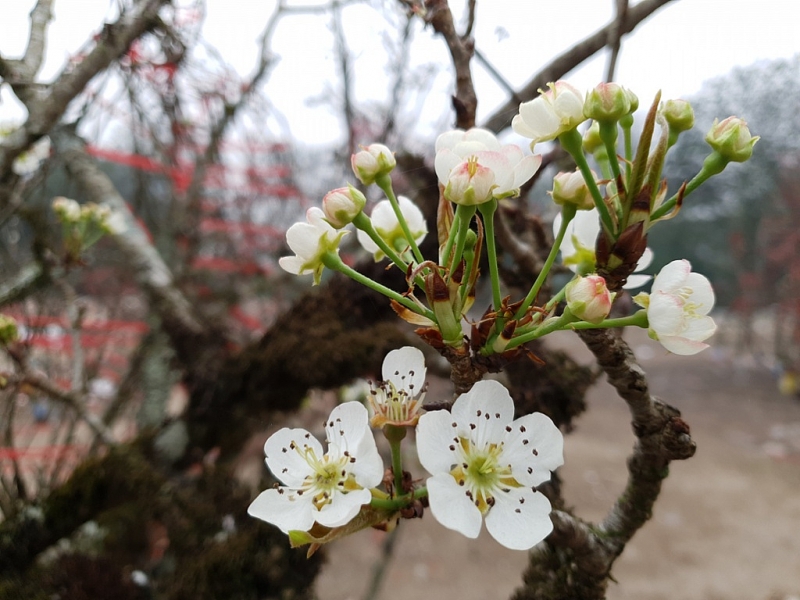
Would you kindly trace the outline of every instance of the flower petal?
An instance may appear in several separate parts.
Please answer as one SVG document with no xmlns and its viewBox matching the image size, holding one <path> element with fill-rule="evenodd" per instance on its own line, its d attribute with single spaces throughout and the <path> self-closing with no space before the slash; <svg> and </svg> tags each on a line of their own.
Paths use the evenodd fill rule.
<svg viewBox="0 0 800 600">
<path fill-rule="evenodd" d="M 330 445 L 335 446 L 343 451 L 348 450 L 351 454 L 355 452 L 355 448 L 365 436 L 372 435 L 368 425 L 369 417 L 366 407 L 359 402 L 351 401 L 336 406 L 331 412 L 325 427 L 327 440 Z"/>
<path fill-rule="evenodd" d="M 513 477 L 524 486 L 536 486 L 550 479 L 551 472 L 563 464 L 563 435 L 550 418 L 541 413 L 533 413 L 519 418 L 511 424 L 512 431 L 505 438 L 503 460 L 511 465 Z"/>
<path fill-rule="evenodd" d="M 444 149 L 452 149 L 457 144 L 463 140 L 466 132 L 460 129 L 456 129 L 454 130 L 448 131 L 441 134 L 437 137 L 435 144 L 435 149 L 436 153 Z"/>
<path fill-rule="evenodd" d="M 449 149 L 446 148 L 437 152 L 435 156 L 434 167 L 439 181 L 442 185 L 446 186 L 449 180 L 450 173 L 463 160 L 460 156 Z"/>
<path fill-rule="evenodd" d="M 507 493 L 495 495 L 495 504 L 486 516 L 486 526 L 490 534 L 502 545 L 515 550 L 525 550 L 530 549 L 549 535 L 553 528 L 552 522 L 549 516 L 551 509 L 551 504 L 544 495 L 527 487 L 513 488 Z"/>
<path fill-rule="evenodd" d="M 628 276 L 626 284 L 623 287 L 623 289 L 629 290 L 638 288 L 644 285 L 652 279 L 652 276 L 648 275 L 636 274 L 632 274 Z"/>
<path fill-rule="evenodd" d="M 315 521 L 321 525 L 328 527 L 336 527 L 343 526 L 354 518 L 358 513 L 362 505 L 369 503 L 371 498 L 371 493 L 366 488 L 345 493 L 337 492 L 333 494 L 331 502 L 323 506 L 321 510 L 315 512 Z"/>
<path fill-rule="evenodd" d="M 448 474 L 440 474 L 428 479 L 426 485 L 428 490 L 430 509 L 434 517 L 439 523 L 448 528 L 459 532 L 471 539 L 477 538 L 480 532 L 482 517 L 480 511 L 466 495 L 463 487 L 459 486 L 453 477 Z"/>
<path fill-rule="evenodd" d="M 477 142 L 483 145 L 487 150 L 500 150 L 501 146 L 494 133 L 485 129 L 476 127 L 468 130 L 464 136 L 464 141 Z"/>
<path fill-rule="evenodd" d="M 455 402 L 451 411 L 454 419 L 458 424 L 458 435 L 471 440 L 478 448 L 482 448 L 489 444 L 498 444 L 502 442 L 507 434 L 506 427 L 512 422 L 514 413 L 514 403 L 507 389 L 499 382 L 492 380 L 483 380 L 474 384 L 470 391 L 460 396 Z"/>
<path fill-rule="evenodd" d="M 318 457 L 323 456 L 323 448 L 319 441 L 305 429 L 299 428 L 282 428 L 267 439 L 264 448 L 267 466 L 276 477 L 290 487 L 299 487 L 307 476 L 314 473 L 304 456 L 303 449 L 308 448 Z"/>
<path fill-rule="evenodd" d="M 664 347 L 668 351 L 680 355 L 694 355 L 710 346 L 702 342 L 691 340 L 678 336 L 660 336 L 658 340 Z"/>
<path fill-rule="evenodd" d="M 380 249 L 367 233 L 359 229 L 356 231 L 357 239 L 361 246 L 369 253 L 374 254 L 380 251 Z"/>
<path fill-rule="evenodd" d="M 382 380 L 392 382 L 398 390 L 402 389 L 408 391 L 411 396 L 418 394 L 422 389 L 425 381 L 426 371 L 423 353 L 415 347 L 407 346 L 387 353 L 382 366 Z"/>
<path fill-rule="evenodd" d="M 260 494 L 248 507 L 248 514 L 277 526 L 285 533 L 291 530 L 309 531 L 314 523 L 314 512 L 311 497 L 305 498 L 294 496 L 292 500 L 287 492 L 281 493 L 276 489 L 268 489 Z"/>
<path fill-rule="evenodd" d="M 691 270 L 691 265 L 688 260 L 683 259 L 670 262 L 670 263 L 663 267 L 654 280 L 650 293 L 654 295 L 658 292 L 672 293 L 684 286 Z"/>
<path fill-rule="evenodd" d="M 420 463 L 431 475 L 448 474 L 455 461 L 455 453 L 449 449 L 456 443 L 453 438 L 457 436 L 458 428 L 453 426 L 455 420 L 449 412 L 444 410 L 435 410 L 422 415 L 419 420 L 416 430 L 416 439 L 417 451 Z"/>
<path fill-rule="evenodd" d="M 685 326 L 685 321 L 684 302 L 680 297 L 663 292 L 659 292 L 650 295 L 650 302 L 647 311 L 649 326 L 657 335 L 659 340 L 662 336 L 670 336 L 680 334 L 683 330 Z"/>
<path fill-rule="evenodd" d="M 531 179 L 538 170 L 542 162 L 542 155 L 528 155 L 518 162 L 514 168 L 514 178 L 513 189 L 518 188 Z"/>
<path fill-rule="evenodd" d="M 303 267 L 307 261 L 297 256 L 280 257 L 278 261 L 280 267 L 289 273 L 297 275 L 303 274 Z"/>
<path fill-rule="evenodd" d="M 687 302 L 696 305 L 695 311 L 697 314 L 706 315 L 713 308 L 715 301 L 715 295 L 712 287 L 708 279 L 704 276 L 698 273 L 690 273 L 686 280 L 685 285 L 692 290 L 687 299 Z"/>
<path fill-rule="evenodd" d="M 653 252 L 650 248 L 646 248 L 642 255 L 637 262 L 635 272 L 639 272 L 649 267 L 653 260 L 654 256 Z"/>
<path fill-rule="evenodd" d="M 314 257 L 318 250 L 320 245 L 321 234 L 317 228 L 307 223 L 299 222 L 292 225 L 286 232 L 286 241 L 292 251 L 298 256 L 306 260 Z"/>
</svg>

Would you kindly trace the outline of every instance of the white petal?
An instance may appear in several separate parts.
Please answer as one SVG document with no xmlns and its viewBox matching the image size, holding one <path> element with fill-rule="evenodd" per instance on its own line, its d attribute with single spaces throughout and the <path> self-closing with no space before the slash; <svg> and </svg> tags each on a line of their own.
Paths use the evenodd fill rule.
<svg viewBox="0 0 800 600">
<path fill-rule="evenodd" d="M 667 351 L 680 355 L 694 355 L 709 347 L 709 345 L 702 342 L 691 340 L 678 336 L 660 336 L 658 341 L 662 344 Z"/>
<path fill-rule="evenodd" d="M 425 382 L 426 370 L 423 353 L 415 347 L 408 346 L 389 352 L 385 358 L 382 367 L 382 380 L 392 382 L 397 389 L 403 389 L 413 396 L 420 392 Z"/>
<path fill-rule="evenodd" d="M 424 237 L 427 232 L 427 227 L 425 219 L 420 209 L 415 203 L 405 196 L 400 195 L 398 199 L 400 210 L 408 225 L 412 235 L 417 234 L 416 241 L 418 242 Z M 425 232 L 420 235 L 418 232 Z M 397 223 L 396 216 L 395 223 Z"/>
<path fill-rule="evenodd" d="M 294 487 L 300 486 L 306 476 L 312 475 L 313 471 L 304 457 L 303 449 L 307 447 L 318 457 L 323 457 L 323 448 L 319 441 L 305 429 L 299 428 L 294 429 L 282 428 L 267 439 L 264 448 L 267 466 L 276 477 L 289 486 Z M 298 449 L 292 449 L 294 445 Z"/>
<path fill-rule="evenodd" d="M 686 285 L 693 290 L 687 299 L 687 302 L 698 305 L 699 307 L 696 312 L 703 315 L 708 314 L 713 307 L 715 302 L 715 295 L 712 287 L 708 279 L 704 276 L 698 273 L 690 273 L 686 280 Z"/>
<path fill-rule="evenodd" d="M 514 403 L 507 389 L 499 382 L 492 380 L 483 380 L 474 384 L 471 390 L 457 399 L 452 408 L 453 419 L 458 423 L 459 435 L 472 440 L 478 448 L 483 448 L 488 444 L 498 444 L 503 441 L 507 433 L 506 426 L 512 422 L 514 414 Z"/>
<path fill-rule="evenodd" d="M 600 232 L 599 214 L 596 208 L 586 211 L 578 211 L 572 222 L 573 228 L 573 234 L 578 240 L 580 244 L 586 248 L 591 249 L 595 248 L 597 238 Z"/>
<path fill-rule="evenodd" d="M 465 135 L 465 130 L 457 129 L 439 134 L 435 143 L 435 150 L 437 153 L 444 148 L 451 149 L 457 144 L 462 141 Z"/>
<path fill-rule="evenodd" d="M 302 274 L 303 268 L 307 261 L 297 256 L 290 256 L 286 257 L 281 257 L 278 262 L 280 267 L 289 273 L 297 275 Z"/>
<path fill-rule="evenodd" d="M 464 140 L 467 141 L 474 141 L 480 143 L 490 150 L 499 150 L 501 146 L 495 135 L 491 132 L 482 128 L 472 128 L 465 133 Z"/>
<path fill-rule="evenodd" d="M 315 512 L 315 521 L 321 525 L 328 527 L 336 527 L 343 526 L 354 518 L 358 513 L 362 505 L 369 503 L 371 498 L 371 493 L 367 490 L 358 490 L 345 493 L 335 492 L 329 504 L 324 505 L 321 510 Z"/>
<path fill-rule="evenodd" d="M 628 276 L 626 284 L 623 287 L 623 289 L 629 290 L 638 288 L 644 285 L 652 279 L 652 276 L 648 275 L 637 274 L 633 274 Z"/>
<path fill-rule="evenodd" d="M 321 235 L 318 229 L 307 223 L 295 223 L 287 230 L 286 235 L 287 243 L 292 251 L 298 256 L 307 260 L 315 255 L 318 251 Z"/>
<path fill-rule="evenodd" d="M 356 232 L 358 241 L 363 248 L 369 253 L 374 254 L 380 250 L 376 243 L 372 239 L 367 233 L 359 229 Z"/>
<path fill-rule="evenodd" d="M 538 170 L 541 165 L 542 159 L 542 155 L 528 155 L 518 162 L 514 168 L 514 180 L 513 187 L 514 189 L 518 188 L 531 179 Z"/>
<path fill-rule="evenodd" d="M 673 335 L 680 334 L 685 327 L 686 314 L 684 308 L 685 305 L 682 299 L 678 296 L 662 292 L 650 295 L 650 301 L 647 311 L 648 320 L 650 328 L 656 331 L 659 336 L 664 335 Z"/>
<path fill-rule="evenodd" d="M 360 402 L 352 401 L 337 405 L 331 412 L 325 427 L 328 444 L 335 445 L 343 451 L 355 452 L 358 445 L 365 436 L 372 435 L 368 425 L 369 417 L 367 409 Z"/>
<path fill-rule="evenodd" d="M 450 412 L 443 410 L 438 410 L 424 413 L 420 418 L 416 430 L 416 439 L 417 451 L 420 463 L 431 475 L 448 474 L 456 460 L 456 453 L 450 450 L 450 446 L 457 447 L 458 442 L 454 439 L 458 433 L 458 428 L 452 426 L 455 421 Z"/>
<path fill-rule="evenodd" d="M 522 417 L 514 421 L 510 426 L 512 430 L 506 437 L 504 447 L 503 460 L 511 465 L 514 478 L 525 486 L 536 486 L 550 479 L 550 473 L 563 464 L 563 436 L 550 418 L 541 413 L 533 413 Z"/>
<path fill-rule="evenodd" d="M 684 329 L 681 333 L 681 336 L 694 341 L 703 341 L 712 336 L 716 331 L 716 325 L 712 318 L 703 316 L 701 317 L 688 318 Z"/>
<path fill-rule="evenodd" d="M 634 272 L 639 272 L 649 267 L 652 262 L 654 257 L 654 253 L 650 248 L 646 248 L 644 252 L 638 261 Z"/>
<path fill-rule="evenodd" d="M 513 117 L 512 122 L 512 128 L 514 132 L 523 137 L 533 139 L 537 138 L 538 132 L 529 127 L 521 115 L 518 114 Z"/>
<path fill-rule="evenodd" d="M 672 293 L 685 285 L 686 280 L 691 270 L 690 262 L 684 259 L 671 262 L 663 267 L 654 280 L 651 293 L 662 292 Z"/>
<path fill-rule="evenodd" d="M 277 526 L 285 533 L 291 530 L 308 531 L 314 525 L 314 513 L 311 496 L 306 498 L 294 496 L 295 500 L 290 500 L 288 492 L 281 493 L 276 489 L 270 489 L 261 493 L 248 507 L 248 514 Z"/>
<path fill-rule="evenodd" d="M 457 165 L 461 163 L 463 159 L 449 149 L 444 149 L 436 153 L 434 165 L 436 173 L 440 183 L 446 186 L 449 180 L 450 173 Z"/>
<path fill-rule="evenodd" d="M 531 101 L 521 104 L 519 110 L 522 118 L 527 126 L 535 133 L 534 139 L 541 141 L 554 138 L 560 130 L 561 125 L 561 121 L 552 106 L 541 96 Z"/>
<path fill-rule="evenodd" d="M 426 483 L 429 495 L 430 509 L 434 517 L 439 523 L 448 528 L 459 532 L 471 539 L 477 538 L 480 532 L 482 517 L 480 511 L 465 494 L 465 488 L 458 485 L 453 477 L 448 474 L 441 474 L 428 479 Z"/>
<path fill-rule="evenodd" d="M 502 545 L 515 550 L 528 550 L 544 539 L 553 529 L 552 521 L 549 516 L 551 509 L 550 503 L 544 495 L 526 488 L 513 488 L 507 493 L 495 495 L 495 504 L 486 516 L 486 526 L 490 534 Z"/>
<path fill-rule="evenodd" d="M 371 429 L 367 429 L 366 433 L 354 449 L 352 454 L 356 457 L 356 462 L 351 464 L 351 471 L 355 477 L 357 483 L 366 488 L 371 488 L 375 487 L 382 481 L 385 470 L 383 461 L 377 449 L 375 439 Z"/>
</svg>

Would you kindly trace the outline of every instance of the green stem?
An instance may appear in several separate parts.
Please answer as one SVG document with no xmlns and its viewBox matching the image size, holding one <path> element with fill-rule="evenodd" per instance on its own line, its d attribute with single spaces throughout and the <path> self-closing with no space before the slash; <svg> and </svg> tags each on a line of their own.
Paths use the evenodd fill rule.
<svg viewBox="0 0 800 600">
<path fill-rule="evenodd" d="M 537 278 L 514 317 L 517 321 L 522 317 L 533 302 L 546 279 L 558 253 L 567 229 L 567 227 L 574 217 L 577 211 L 574 204 L 565 204 L 562 208 L 562 222 L 559 231 L 556 236 L 554 243 L 542 269 Z"/>
<path fill-rule="evenodd" d="M 615 234 L 615 227 L 611 216 L 592 174 L 589 166 L 582 149 L 582 138 L 577 129 L 573 129 L 562 134 L 558 139 L 562 146 L 572 157 L 582 174 L 600 215 L 603 225 L 609 233 Z M 611 161 L 610 155 L 608 160 Z"/>
<path fill-rule="evenodd" d="M 593 329 L 614 328 L 630 326 L 636 326 L 642 328 L 647 328 L 649 324 L 647 317 L 647 311 L 642 309 L 632 315 L 625 317 L 611 319 L 607 319 L 598 324 L 594 324 L 583 321 L 573 323 L 569 325 L 568 329 L 578 330 Z"/>
<path fill-rule="evenodd" d="M 436 320 L 434 313 L 430 310 L 420 306 L 407 298 L 367 277 L 343 263 L 340 257 L 335 252 L 328 252 L 321 257 L 322 263 L 328 268 L 342 273 L 361 284 L 396 301 L 416 313 L 422 315 L 435 322 Z"/>
<path fill-rule="evenodd" d="M 684 198 L 694 191 L 707 180 L 723 171 L 729 161 L 715 151 L 706 158 L 700 171 L 687 185 L 683 194 Z M 675 194 L 650 215 L 650 222 L 652 223 L 661 218 L 672 210 L 677 202 L 678 194 Z"/>
<path fill-rule="evenodd" d="M 458 269 L 458 265 L 462 258 L 465 242 L 472 218 L 476 210 L 476 206 L 472 206 L 458 205 L 456 211 L 455 216 L 459 224 L 455 245 L 455 249 L 452 262 L 452 268 L 448 275 L 448 281 L 453 270 Z"/>
<path fill-rule="evenodd" d="M 371 221 L 362 210 L 352 221 L 355 227 L 367 233 L 385 255 L 397 266 L 405 273 L 408 265 L 385 241 L 377 232 L 374 228 Z"/>
<path fill-rule="evenodd" d="M 422 498 L 427 497 L 428 492 L 426 487 L 416 489 L 413 493 L 401 496 L 391 499 L 384 499 L 372 498 L 370 501 L 370 506 L 374 508 L 388 510 L 398 510 L 407 507 L 415 500 Z"/>
<path fill-rule="evenodd" d="M 388 174 L 377 176 L 375 182 L 378 186 L 386 195 L 390 202 L 406 239 L 417 262 L 420 263 L 424 262 L 424 259 L 415 240 L 410 231 L 407 223 L 400 209 L 398 201 L 393 191 L 391 180 Z"/>
<path fill-rule="evenodd" d="M 402 426 L 390 425 L 385 425 L 384 430 L 384 435 L 387 439 L 390 446 L 392 461 L 392 467 L 394 476 L 395 496 L 400 496 L 403 492 L 403 472 L 401 448 L 401 443 L 406 435 L 406 428 Z"/>
<path fill-rule="evenodd" d="M 500 281 L 495 240 L 494 227 L 494 216 L 498 206 L 498 201 L 494 198 L 489 201 L 478 206 L 483 218 L 486 244 L 489 266 L 492 290 L 493 303 L 495 310 L 499 310 L 502 300 L 500 285 Z"/>
<path fill-rule="evenodd" d="M 633 122 L 632 115 L 629 115 L 630 118 L 623 117 L 620 122 L 623 130 L 624 148 L 626 162 L 625 163 L 625 168 L 626 176 L 625 178 L 626 190 L 631 177 L 633 152 L 632 147 L 632 137 L 631 130 Z"/>
<path fill-rule="evenodd" d="M 450 266 L 449 261 L 452 250 L 460 225 L 460 217 L 458 213 L 455 213 L 444 249 L 443 248 L 441 259 L 441 266 L 446 268 L 449 270 Z"/>
<path fill-rule="evenodd" d="M 616 146 L 618 134 L 617 124 L 614 120 L 610 122 L 599 122 L 599 130 L 600 136 L 604 143 L 608 156 L 609 163 L 611 167 L 615 182 L 619 180 L 620 176 L 620 167 L 617 155 L 617 150 Z"/>
</svg>

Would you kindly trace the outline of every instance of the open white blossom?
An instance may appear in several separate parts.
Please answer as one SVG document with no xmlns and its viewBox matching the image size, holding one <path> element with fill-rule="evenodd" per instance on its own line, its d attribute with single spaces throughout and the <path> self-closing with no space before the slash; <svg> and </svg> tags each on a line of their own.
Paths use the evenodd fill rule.
<svg viewBox="0 0 800 600">
<path fill-rule="evenodd" d="M 406 250 L 409 246 L 393 208 L 389 200 L 383 200 L 375 205 L 371 214 L 372 225 L 380 237 L 392 248 L 399 252 Z M 421 244 L 428 232 L 424 216 L 419 208 L 408 198 L 404 196 L 398 196 L 398 202 L 400 210 L 416 243 Z M 375 261 L 381 260 L 385 255 L 367 233 L 359 229 L 357 233 L 357 239 L 363 248 L 374 255 Z"/>
<path fill-rule="evenodd" d="M 374 438 L 368 424 L 368 414 L 366 408 L 358 402 L 348 402 L 333 409 L 325 426 L 328 445 L 328 453 L 323 453 L 322 445 L 307 430 L 283 428 L 271 436 L 265 444 L 266 464 L 275 476 L 285 484 L 262 492 L 247 509 L 250 515 L 276 525 L 284 532 L 310 530 L 315 523 L 331 528 L 343 526 L 357 515 L 362 505 L 369 503 L 371 498 L 370 490 L 381 482 L 384 472 L 384 466 L 376 447 Z"/>
<path fill-rule="evenodd" d="M 563 133 L 575 128 L 586 119 L 584 112 L 584 94 L 564 81 L 558 81 L 554 83 L 549 83 L 546 91 L 540 90 L 540 95 L 534 99 L 520 104 L 519 113 L 512 119 L 512 128 L 518 134 L 524 137 L 532 139 L 531 147 L 537 143 L 554 139 Z"/>
<path fill-rule="evenodd" d="M 514 404 L 506 388 L 498 382 L 489 380 L 476 383 L 471 390 L 457 399 L 450 412 L 442 410 L 428 412 L 420 418 L 417 428 L 417 445 L 420 462 L 433 476 L 427 480 L 430 508 L 436 520 L 446 527 L 458 531 L 471 539 L 478 537 L 484 516 L 488 532 L 501 544 L 512 549 L 529 549 L 544 539 L 552 530 L 550 501 L 534 487 L 550 479 L 551 472 L 563 463 L 563 436 L 548 417 L 538 412 L 514 420 Z"/>
<path fill-rule="evenodd" d="M 525 155 L 519 147 L 512 144 L 502 146 L 493 133 L 485 129 L 473 128 L 467 131 L 458 129 L 443 133 L 436 140 L 435 170 L 440 183 L 445 189 L 445 198 L 457 204 L 481 204 L 493 198 L 502 198 L 517 194 L 521 185 L 528 181 L 537 171 L 541 163 L 541 155 Z"/>
<path fill-rule="evenodd" d="M 426 370 L 423 353 L 417 348 L 407 346 L 390 352 L 385 357 L 382 367 L 382 381 L 371 387 L 369 402 L 373 415 L 370 422 L 373 427 L 382 427 L 387 424 L 398 426 L 414 426 L 419 419 L 421 406 L 425 396 L 426 386 L 425 382 Z"/>
<path fill-rule="evenodd" d="M 704 341 L 716 332 L 716 326 L 712 318 L 707 315 L 713 307 L 715 298 L 711 284 L 705 276 L 691 271 L 691 264 L 686 260 L 676 260 L 665 266 L 655 278 L 650 294 L 640 293 L 634 298 L 635 302 L 647 310 L 650 336 L 661 343 L 669 352 L 682 355 L 693 355 L 708 347 Z"/>
<path fill-rule="evenodd" d="M 601 229 L 598 212 L 596 208 L 588 211 L 578 211 L 572 221 L 567 225 L 567 229 L 560 248 L 563 264 L 571 270 L 580 274 L 586 274 L 594 272 L 596 263 L 595 248 L 596 241 Z M 651 275 L 635 274 L 646 269 L 653 261 L 653 252 L 647 247 L 637 263 L 634 274 L 628 276 L 624 289 L 633 289 L 643 286 L 651 279 Z M 554 235 L 559 231 L 562 221 L 562 217 L 559 213 L 555 218 L 553 224 Z"/>
<path fill-rule="evenodd" d="M 291 250 L 295 252 L 295 256 L 283 257 L 279 258 L 279 265 L 289 273 L 301 275 L 310 273 L 314 275 L 314 285 L 318 285 L 324 268 L 321 257 L 329 251 L 338 251 L 338 244 L 347 231 L 338 231 L 326 221 L 324 212 L 318 207 L 310 207 L 306 214 L 307 223 L 295 223 L 287 230 L 286 239 Z"/>
</svg>

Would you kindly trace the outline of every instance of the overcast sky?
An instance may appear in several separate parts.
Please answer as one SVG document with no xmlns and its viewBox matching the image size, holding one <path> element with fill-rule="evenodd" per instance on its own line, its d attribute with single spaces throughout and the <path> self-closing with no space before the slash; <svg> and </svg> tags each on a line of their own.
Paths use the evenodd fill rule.
<svg viewBox="0 0 800 600">
<path fill-rule="evenodd" d="M 749 65 L 758 60 L 792 56 L 800 50 L 800 3 L 795 0 L 679 0 L 660 10 L 625 41 L 615 79 L 635 91 L 645 104 L 660 87 L 666 97 L 684 97 L 698 90 L 704 80 L 726 73 L 735 65 Z M 475 36 L 477 46 L 514 87 L 523 84 L 543 63 L 611 20 L 614 0 L 479 0 Z M 273 48 L 281 58 L 266 86 L 271 101 L 285 115 L 291 135 L 307 143 L 328 143 L 341 135 L 339 116 L 324 102 L 308 102 L 309 98 L 324 99 L 332 87 L 335 59 L 329 21 L 315 14 L 285 18 L 276 32 Z M 237 71 L 246 74 L 253 68 L 257 55 L 257 39 L 275 3 L 269 0 L 209 0 L 204 36 Z M 371 6 L 352 6 L 343 11 L 347 39 L 354 62 L 357 99 L 361 102 L 385 98 L 384 43 L 392 29 L 374 9 L 377 0 Z M 53 76 L 111 14 L 108 0 L 55 0 L 55 20 L 51 27 L 43 79 Z M 432 63 L 442 65 L 432 83 L 431 91 L 421 103 L 424 117 L 416 125 L 423 136 L 432 136 L 447 117 L 448 98 L 453 86 L 444 42 L 418 23 L 414 31 L 412 63 L 418 67 Z M 0 53 L 10 58 L 21 54 L 28 34 L 28 15 L 35 0 L 4 0 L 0 9 Z M 504 93 L 478 63 L 473 66 L 479 97 L 479 121 L 506 99 Z M 583 89 L 596 84 L 603 76 L 605 57 L 603 53 L 567 78 Z M 20 120 L 22 113 L 4 85 L 1 96 L 0 121 Z M 464 1 L 455 0 L 450 3 L 460 16 Z M 300 4 L 316 4 L 320 2 L 296 0 Z"/>
</svg>

